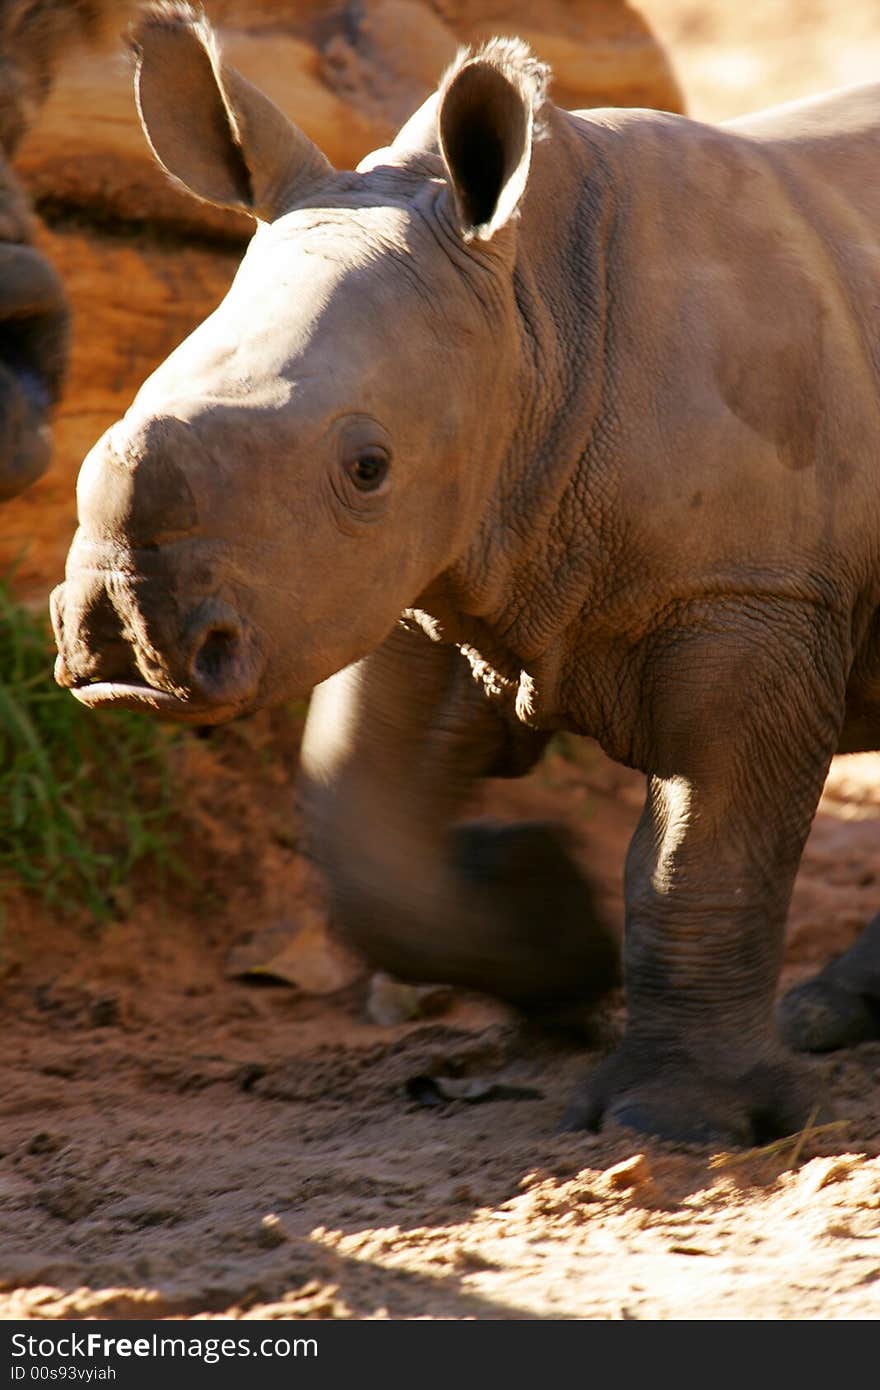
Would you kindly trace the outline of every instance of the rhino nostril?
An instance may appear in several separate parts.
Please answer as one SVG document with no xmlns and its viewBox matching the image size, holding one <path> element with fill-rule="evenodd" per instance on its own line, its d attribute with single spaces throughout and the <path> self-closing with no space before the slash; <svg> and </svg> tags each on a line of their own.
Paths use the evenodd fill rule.
<svg viewBox="0 0 880 1390">
<path fill-rule="evenodd" d="M 215 706 L 222 704 L 244 705 L 253 697 L 261 677 L 263 666 L 254 632 L 248 623 L 228 603 L 215 599 L 204 602 L 192 616 L 188 631 L 187 676 L 191 694 Z"/>
<path fill-rule="evenodd" d="M 214 625 L 200 639 L 192 661 L 192 672 L 199 680 L 209 686 L 219 685 L 228 679 L 231 669 L 236 665 L 240 650 L 240 632 L 232 625 Z"/>
</svg>

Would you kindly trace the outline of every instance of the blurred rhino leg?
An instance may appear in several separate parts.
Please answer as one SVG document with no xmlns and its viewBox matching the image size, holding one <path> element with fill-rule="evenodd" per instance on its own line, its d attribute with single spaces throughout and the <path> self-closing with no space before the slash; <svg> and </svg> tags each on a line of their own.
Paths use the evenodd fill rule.
<svg viewBox="0 0 880 1390">
<path fill-rule="evenodd" d="M 779 1005 L 780 1027 L 786 1042 L 797 1051 L 824 1052 L 880 1037 L 880 913 L 866 927 L 850 949 L 832 961 L 816 976 L 788 992 Z"/>
<path fill-rule="evenodd" d="M 335 920 L 373 962 L 405 979 L 454 983 L 495 994 L 525 1007 L 594 999 L 618 980 L 618 949 L 595 912 L 590 891 L 570 858 L 562 832 L 543 824 L 504 826 L 479 821 L 456 825 L 478 777 L 524 772 L 539 758 L 547 737 L 510 724 L 484 694 L 459 650 L 400 626 L 376 653 L 327 681 L 314 692 L 302 753 L 303 781 L 317 856 L 328 882 Z"/>
</svg>

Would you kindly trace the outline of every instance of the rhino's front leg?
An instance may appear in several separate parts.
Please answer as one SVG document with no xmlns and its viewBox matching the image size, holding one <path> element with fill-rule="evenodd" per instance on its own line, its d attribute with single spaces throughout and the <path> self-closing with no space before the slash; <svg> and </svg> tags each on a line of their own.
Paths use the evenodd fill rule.
<svg viewBox="0 0 880 1390">
<path fill-rule="evenodd" d="M 492 993 L 528 1008 L 592 999 L 618 980 L 618 947 L 594 912 L 591 895 L 554 827 L 543 825 L 502 826 L 483 822 L 456 824 L 479 777 L 525 772 L 543 751 L 544 738 L 505 721 L 485 696 L 459 651 L 401 626 L 377 652 L 319 687 L 314 693 L 302 750 L 303 784 L 313 846 L 328 883 L 334 919 L 374 963 L 404 979 L 453 983 Z"/>
<path fill-rule="evenodd" d="M 568 1128 L 597 1128 L 605 1116 L 649 1133 L 684 1141 L 723 1140 L 749 1144 L 801 1128 L 815 1103 L 809 1073 L 781 1046 L 774 1033 L 773 1002 L 781 961 L 785 920 L 796 870 L 835 745 L 842 711 L 843 672 L 828 672 L 828 647 L 809 628 L 800 643 L 770 629 L 760 640 L 692 639 L 678 633 L 647 677 L 646 687 L 657 693 L 649 714 L 652 761 L 645 809 L 630 848 L 626 872 L 627 915 L 625 957 L 628 1022 L 622 1045 L 590 1076 L 565 1117 Z"/>
</svg>

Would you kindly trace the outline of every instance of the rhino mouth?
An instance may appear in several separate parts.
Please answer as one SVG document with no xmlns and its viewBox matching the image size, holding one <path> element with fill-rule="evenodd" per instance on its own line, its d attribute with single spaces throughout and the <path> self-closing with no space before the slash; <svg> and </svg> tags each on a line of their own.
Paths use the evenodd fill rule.
<svg viewBox="0 0 880 1390">
<path fill-rule="evenodd" d="M 248 625 L 226 604 L 214 599 L 199 602 L 177 633 L 165 634 L 161 655 L 151 647 L 146 653 L 124 633 L 120 618 L 110 599 L 102 571 L 96 573 L 76 596 L 72 607 L 68 601 L 69 580 L 55 589 L 49 601 L 58 650 L 54 671 L 55 681 L 89 709 L 111 708 L 128 709 L 183 723 L 203 725 L 221 723 L 251 712 L 259 704 L 265 663 Z"/>
<path fill-rule="evenodd" d="M 143 682 L 127 681 L 99 681 L 69 687 L 71 695 L 89 709 L 113 708 L 134 710 L 182 723 L 205 725 L 226 722 L 247 712 L 246 704 L 219 704 L 186 699 Z"/>
</svg>

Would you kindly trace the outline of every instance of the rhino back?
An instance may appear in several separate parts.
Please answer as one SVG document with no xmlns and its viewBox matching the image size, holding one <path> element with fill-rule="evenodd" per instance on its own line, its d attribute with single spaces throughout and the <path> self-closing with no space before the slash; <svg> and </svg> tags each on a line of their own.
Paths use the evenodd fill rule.
<svg viewBox="0 0 880 1390">
<path fill-rule="evenodd" d="M 660 544 L 668 563 L 691 576 L 753 568 L 786 573 L 834 569 L 845 583 L 877 583 L 880 536 L 880 396 L 880 328 L 875 309 L 880 293 L 880 212 L 878 87 L 854 98 L 818 103 L 800 136 L 783 121 L 781 135 L 769 117 L 759 131 L 718 128 L 657 112 L 596 112 L 573 116 L 587 159 L 614 206 L 603 256 L 608 293 L 603 407 L 585 460 L 600 454 L 618 489 L 619 503 L 642 538 Z"/>
</svg>

